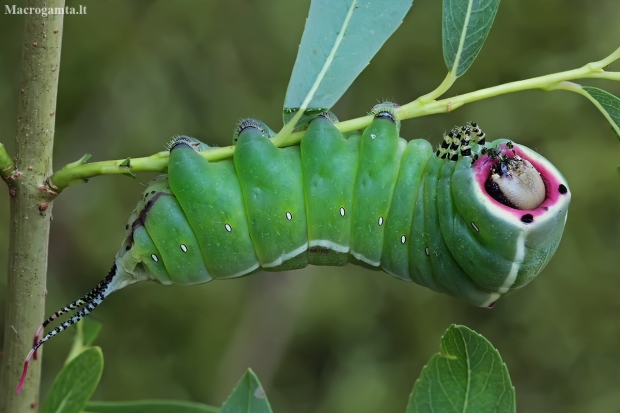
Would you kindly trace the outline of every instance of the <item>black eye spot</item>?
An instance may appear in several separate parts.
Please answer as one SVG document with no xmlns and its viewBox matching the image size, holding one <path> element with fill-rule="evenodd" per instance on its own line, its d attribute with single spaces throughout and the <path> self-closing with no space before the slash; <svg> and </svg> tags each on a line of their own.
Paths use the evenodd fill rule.
<svg viewBox="0 0 620 413">
<path fill-rule="evenodd" d="M 565 185 L 561 184 L 560 184 L 558 189 L 560 193 L 561 194 L 565 194 L 567 193 L 567 189 Z"/>
<path fill-rule="evenodd" d="M 530 214 L 526 214 L 521 217 L 521 221 L 527 224 L 532 223 L 534 219 L 534 217 Z"/>
<path fill-rule="evenodd" d="M 126 231 L 127 230 L 129 229 L 129 225 L 128 223 L 125 227 Z"/>
</svg>

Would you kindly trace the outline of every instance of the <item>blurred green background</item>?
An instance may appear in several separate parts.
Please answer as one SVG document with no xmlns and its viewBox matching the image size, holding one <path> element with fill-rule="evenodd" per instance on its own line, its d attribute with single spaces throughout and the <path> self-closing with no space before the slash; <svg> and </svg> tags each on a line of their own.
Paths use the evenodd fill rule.
<svg viewBox="0 0 620 413">
<path fill-rule="evenodd" d="M 292 273 L 262 274 L 238 280 L 183 287 L 141 283 L 112 295 L 92 316 L 105 324 L 97 343 L 103 348 L 107 364 L 94 400 L 118 401 L 145 398 L 174 398 L 220 405 L 248 366 L 255 369 L 276 412 L 403 412 L 411 389 L 424 363 L 437 351 L 441 334 L 452 323 L 464 324 L 483 334 L 498 348 L 511 373 L 520 412 L 620 412 L 620 190 L 620 146 L 600 113 L 585 98 L 566 92 L 527 91 L 472 104 L 451 113 L 403 122 L 402 135 L 408 139 L 423 137 L 437 143 L 443 131 L 472 119 L 480 123 L 490 138 L 507 137 L 532 147 L 551 160 L 567 177 L 573 196 L 567 227 L 558 252 L 541 276 L 524 290 L 499 302 L 492 311 L 479 309 L 383 274 L 354 267 L 336 268 L 314 267 Z M 310 1 L 83 0 L 67 2 L 71 6 L 87 5 L 87 15 L 66 16 L 57 115 L 55 170 L 91 151 L 94 161 L 144 156 L 160 151 L 173 135 L 186 134 L 216 145 L 229 145 L 235 123 L 242 117 L 258 117 L 277 129 L 281 126 L 281 108 Z M 620 10 L 616 1 L 504 0 L 487 43 L 473 66 L 448 94 L 455 94 L 580 66 L 602 58 L 620 45 Z M 139 174 L 137 181 L 120 176 L 97 177 L 87 184 L 69 188 L 54 203 L 49 265 L 47 313 L 89 291 L 108 271 L 122 238 L 124 224 L 151 175 Z M 403 104 L 434 88 L 446 76 L 441 49 L 441 1 L 417 0 L 402 26 L 334 108 L 341 120 L 363 115 L 377 102 L 386 98 Z M 4 0 L 0 20 L 0 139 L 12 151 L 16 127 L 23 17 L 4 14 Z M 66 333 L 45 346 L 42 395 L 46 394 L 69 349 L 71 337 Z M 4 319 L 7 257 L 8 201 L 3 195 L 0 208 L 0 324 Z M 620 84 L 589 81 L 620 96 Z"/>
</svg>

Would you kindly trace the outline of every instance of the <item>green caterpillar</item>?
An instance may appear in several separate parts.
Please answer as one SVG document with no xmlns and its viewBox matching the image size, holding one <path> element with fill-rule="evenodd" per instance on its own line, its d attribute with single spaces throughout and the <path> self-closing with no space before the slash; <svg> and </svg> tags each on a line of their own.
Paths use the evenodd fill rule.
<svg viewBox="0 0 620 413">
<path fill-rule="evenodd" d="M 154 179 L 145 187 L 144 196 L 128 221 L 124 241 L 110 273 L 94 290 L 50 316 L 38 331 L 29 358 L 44 342 L 88 314 L 110 293 L 138 281 L 154 280 L 164 284 L 191 284 L 244 276 L 261 270 L 282 271 L 313 265 L 344 265 L 352 263 L 381 271 L 483 307 L 491 307 L 500 297 L 526 285 L 543 269 L 557 248 L 565 225 L 570 195 L 565 179 L 546 159 L 528 148 L 501 139 L 485 144 L 485 135 L 474 122 L 452 130 L 436 152 L 426 140 L 406 141 L 399 137 L 399 122 L 395 121 L 392 105 L 383 104 L 373 108 L 374 120 L 362 133 L 344 137 L 326 113 L 310 122 L 299 147 L 276 148 L 270 140 L 274 133 L 261 122 L 246 119 L 238 125 L 234 138 L 235 158 L 210 163 L 196 151 L 209 149 L 202 142 L 183 136 L 171 141 L 168 174 Z M 72 317 L 38 341 L 42 329 L 58 316 L 73 309 L 81 309 Z"/>
</svg>

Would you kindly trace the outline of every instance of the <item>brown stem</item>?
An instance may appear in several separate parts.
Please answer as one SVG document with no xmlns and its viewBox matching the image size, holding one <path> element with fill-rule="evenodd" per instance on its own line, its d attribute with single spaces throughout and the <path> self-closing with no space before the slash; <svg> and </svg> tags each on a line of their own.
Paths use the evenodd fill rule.
<svg viewBox="0 0 620 413">
<path fill-rule="evenodd" d="M 26 14 L 25 19 L 22 60 L 21 88 L 18 109 L 18 121 L 15 151 L 15 164 L 20 173 L 13 174 L 13 179 L 7 180 L 11 194 L 10 215 L 10 242 L 3 357 L 0 375 L 0 413 L 31 412 L 37 411 L 40 379 L 40 361 L 32 363 L 27 380 L 20 394 L 16 394 L 15 389 L 20 377 L 24 358 L 32 345 L 33 336 L 44 315 L 45 291 L 52 194 L 40 189 L 45 187 L 45 178 L 52 173 L 52 158 L 63 19 L 63 14 Z M 27 0 L 25 7 L 35 9 L 65 8 L 65 0 Z"/>
</svg>

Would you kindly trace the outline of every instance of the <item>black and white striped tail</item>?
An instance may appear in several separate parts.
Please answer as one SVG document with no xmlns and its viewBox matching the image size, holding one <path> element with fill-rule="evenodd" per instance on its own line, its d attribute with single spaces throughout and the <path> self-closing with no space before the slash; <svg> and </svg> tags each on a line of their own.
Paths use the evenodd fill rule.
<svg viewBox="0 0 620 413">
<path fill-rule="evenodd" d="M 44 321 L 37 331 L 34 338 L 34 345 L 28 354 L 24 363 L 23 373 L 16 391 L 19 393 L 25 380 L 30 359 L 34 356 L 35 361 L 37 359 L 36 352 L 44 343 L 56 335 L 82 319 L 97 307 L 111 292 L 108 288 L 116 272 L 116 265 L 115 263 L 107 276 L 94 288 L 90 292 L 69 304 L 63 307 Z M 60 316 L 73 310 L 78 310 L 71 318 L 63 322 L 53 330 L 39 340 L 39 338 L 44 328 L 51 322 Z"/>
</svg>

